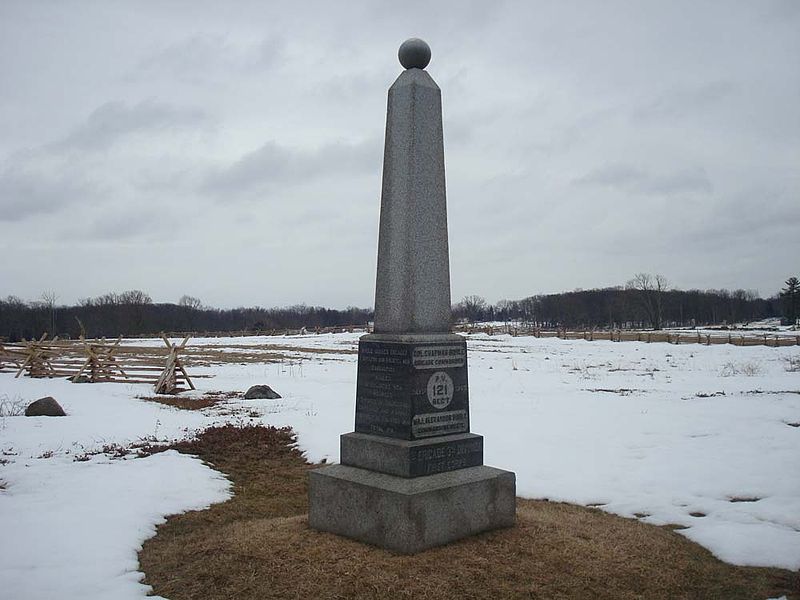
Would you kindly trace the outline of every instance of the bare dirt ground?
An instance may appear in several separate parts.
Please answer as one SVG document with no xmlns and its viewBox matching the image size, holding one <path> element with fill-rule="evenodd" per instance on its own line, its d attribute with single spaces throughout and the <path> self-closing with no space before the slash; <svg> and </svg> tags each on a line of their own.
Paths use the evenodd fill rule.
<svg viewBox="0 0 800 600">
<path fill-rule="evenodd" d="M 785 595 L 791 600 L 800 599 L 800 574 L 779 569 L 737 567 L 718 561 L 711 553 L 665 527 L 656 527 L 593 509 L 543 500 L 518 500 L 517 525 L 510 529 L 487 533 L 413 556 L 402 556 L 308 528 L 306 516 L 307 471 L 312 468 L 297 449 L 292 431 L 286 428 L 228 425 L 209 429 L 193 441 L 181 442 L 172 447 L 196 455 L 228 475 L 234 484 L 234 498 L 209 509 L 171 517 L 144 546 L 138 559 L 154 593 L 173 599 L 357 598 L 415 598 L 668 599 L 763 599 Z"/>
</svg>

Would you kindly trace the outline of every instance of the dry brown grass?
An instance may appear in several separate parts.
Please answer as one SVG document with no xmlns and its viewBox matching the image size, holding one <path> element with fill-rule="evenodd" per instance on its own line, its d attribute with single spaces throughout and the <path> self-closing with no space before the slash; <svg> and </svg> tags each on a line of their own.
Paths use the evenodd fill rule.
<svg viewBox="0 0 800 600">
<path fill-rule="evenodd" d="M 289 359 L 289 355 L 271 351 L 264 347 L 255 346 L 249 347 L 229 345 L 222 346 L 187 346 L 183 353 L 184 359 L 184 364 L 190 367 L 207 366 L 229 363 L 243 364 L 254 363 L 273 363 L 282 362 Z"/>
<path fill-rule="evenodd" d="M 355 348 L 351 348 L 343 346 L 338 348 L 309 347 L 274 344 L 269 344 L 262 347 L 268 350 L 273 351 L 289 352 L 295 355 L 299 353 L 318 354 L 330 354 L 334 355 L 349 354 L 357 354 L 358 350 Z"/>
<path fill-rule="evenodd" d="M 302 354 L 329 355 L 329 359 L 335 359 L 337 355 L 357 354 L 357 350 L 349 347 L 335 348 L 322 348 L 295 346 L 280 344 L 245 345 L 240 344 L 221 344 L 208 346 L 187 346 L 182 355 L 187 366 L 195 367 L 229 363 L 243 364 L 254 363 L 277 363 L 295 360 Z"/>
<path fill-rule="evenodd" d="M 210 391 L 199 397 L 182 397 L 169 395 L 147 396 L 138 396 L 139 399 L 150 402 L 154 402 L 173 407 L 185 410 L 199 410 L 210 407 L 231 399 L 242 397 L 244 393 L 233 391 L 226 392 L 220 391 Z"/>
<path fill-rule="evenodd" d="M 295 447 L 292 431 L 258 426 L 239 428 L 228 426 L 211 429 L 196 441 L 179 443 L 177 449 L 197 454 L 230 476 L 234 483 L 234 499 L 206 510 L 171 517 L 144 546 L 140 556 L 141 567 L 155 592 L 171 599 L 358 598 L 474 598 L 743 599 L 777 597 L 800 598 L 797 574 L 777 569 L 735 567 L 718 561 L 706 550 L 670 530 L 611 515 L 595 509 L 544 501 L 518 500 L 518 522 L 515 528 L 484 534 L 413 556 L 403 556 L 307 528 L 306 479 L 309 468 Z"/>
</svg>

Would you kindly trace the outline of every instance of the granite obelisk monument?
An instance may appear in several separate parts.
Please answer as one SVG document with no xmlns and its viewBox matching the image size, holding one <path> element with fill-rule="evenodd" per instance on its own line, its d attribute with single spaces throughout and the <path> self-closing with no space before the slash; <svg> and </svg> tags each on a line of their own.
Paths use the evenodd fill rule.
<svg viewBox="0 0 800 600">
<path fill-rule="evenodd" d="M 341 435 L 341 463 L 314 470 L 309 475 L 309 526 L 366 542 L 401 553 L 413 553 L 483 531 L 515 524 L 515 474 L 483 465 L 483 437 L 470 432 L 466 339 L 451 333 L 451 307 L 441 97 L 440 89 L 425 69 L 431 58 L 430 48 L 423 40 L 409 39 L 400 46 L 399 58 L 404 70 L 389 90 L 379 233 L 374 332 L 360 337 L 359 348 L 354 432 Z"/>
</svg>

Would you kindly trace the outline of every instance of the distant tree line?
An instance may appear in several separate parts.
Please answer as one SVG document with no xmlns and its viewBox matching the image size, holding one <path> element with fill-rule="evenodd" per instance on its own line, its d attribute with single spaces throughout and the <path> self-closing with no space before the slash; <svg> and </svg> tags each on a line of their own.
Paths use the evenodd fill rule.
<svg viewBox="0 0 800 600">
<path fill-rule="evenodd" d="M 518 321 L 545 328 L 649 328 L 706 326 L 747 322 L 782 316 L 791 324 L 800 314 L 800 281 L 790 277 L 781 293 L 767 299 L 760 298 L 756 291 L 739 289 L 684 290 L 670 289 L 664 276 L 640 273 L 623 286 L 533 296 L 519 300 L 503 300 L 492 306 L 479 296 L 467 296 L 454 306 L 454 318 L 472 321 Z"/>
<path fill-rule="evenodd" d="M 624 286 L 531 296 L 520 300 L 503 300 L 492 306 L 479 296 L 467 296 L 453 307 L 453 320 L 482 321 L 518 321 L 545 328 L 589 329 L 594 328 L 649 328 L 705 326 L 738 323 L 783 316 L 786 322 L 793 323 L 800 317 L 800 279 L 790 277 L 779 293 L 768 299 L 761 298 L 753 290 L 671 290 L 664 276 L 639 273 Z M 200 299 L 185 294 L 177 303 L 154 303 L 148 294 L 138 289 L 83 299 L 73 306 L 58 305 L 56 293 L 45 291 L 39 301 L 27 302 L 11 295 L 0 301 L 0 339 L 15 341 L 40 337 L 44 333 L 72 338 L 83 336 L 88 338 L 144 335 L 162 332 L 268 332 L 273 330 L 366 325 L 374 317 L 371 309 L 349 307 L 343 310 L 297 305 L 279 308 L 249 308 L 217 309 L 204 306 Z"/>
<path fill-rule="evenodd" d="M 372 318 L 372 310 L 352 307 L 342 310 L 300 305 L 278 308 L 264 308 L 260 307 L 225 309 L 205 307 L 199 299 L 185 295 L 176 303 L 154 303 L 149 295 L 139 289 L 118 293 L 111 293 L 93 298 L 81 299 L 76 306 L 58 306 L 54 294 L 46 292 L 39 301 L 27 302 L 13 296 L 0 301 L 0 339 L 15 341 L 40 337 L 44 332 L 74 339 L 82 335 L 88 338 L 146 335 L 164 332 L 267 332 L 274 330 L 359 325 L 366 325 Z"/>
</svg>

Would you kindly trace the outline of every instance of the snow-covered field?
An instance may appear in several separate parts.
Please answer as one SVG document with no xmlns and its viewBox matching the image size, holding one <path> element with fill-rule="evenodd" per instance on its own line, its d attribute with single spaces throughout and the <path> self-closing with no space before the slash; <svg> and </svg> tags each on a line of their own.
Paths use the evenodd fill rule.
<svg viewBox="0 0 800 600">
<path fill-rule="evenodd" d="M 800 568 L 800 371 L 790 369 L 790 357 L 800 362 L 800 348 L 741 347 L 569 341 L 520 337 L 475 335 L 469 337 L 471 421 L 473 431 L 485 435 L 485 463 L 517 472 L 518 495 L 591 505 L 651 523 L 683 525 L 681 533 L 712 550 L 719 558 L 737 564 Z M 139 459 L 113 459 L 113 444 L 126 445 L 145 439 L 173 439 L 215 423 L 237 421 L 293 426 L 310 461 L 338 460 L 338 435 L 353 429 L 356 364 L 357 333 L 269 338 L 213 338 L 192 340 L 191 344 L 250 346 L 258 353 L 266 343 L 287 346 L 282 363 L 223 364 L 192 368 L 198 392 L 244 390 L 256 383 L 267 383 L 284 396 L 281 400 L 235 401 L 199 412 L 179 410 L 135 398 L 152 394 L 148 385 L 106 384 L 72 384 L 64 380 L 34 380 L 0 372 L 0 399 L 28 402 L 48 394 L 56 398 L 70 415 L 65 418 L 0 417 L 0 598 L 143 598 L 149 589 L 140 583 L 136 552 L 167 514 L 204 507 L 229 497 L 229 482 L 195 458 L 170 452 Z M 319 354 L 314 348 L 340 351 Z"/>
</svg>

